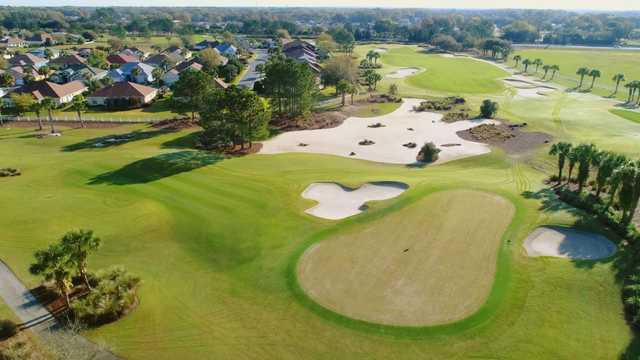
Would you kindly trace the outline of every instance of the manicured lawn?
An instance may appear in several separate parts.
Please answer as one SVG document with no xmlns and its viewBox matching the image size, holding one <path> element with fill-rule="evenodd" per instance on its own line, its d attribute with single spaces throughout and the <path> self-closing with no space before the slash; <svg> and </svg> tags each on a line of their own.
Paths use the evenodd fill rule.
<svg viewBox="0 0 640 360">
<path fill-rule="evenodd" d="M 423 326 L 449 323 L 465 318 L 476 312 L 486 301 L 493 284 L 501 239 L 513 216 L 514 208 L 510 201 L 494 194 L 471 191 L 443 191 L 428 196 L 375 222 L 358 226 L 319 242 L 303 254 L 298 264 L 298 280 L 300 285 L 311 298 L 323 306 L 345 316 L 377 324 L 415 326 Z M 477 250 L 467 251 L 470 247 Z"/>
<path fill-rule="evenodd" d="M 625 119 L 638 123 L 640 123 L 640 112 L 634 111 L 625 110 L 617 109 L 611 109 L 610 112 Z"/>
<path fill-rule="evenodd" d="M 0 165 L 21 168 L 21 177 L 0 179 L 2 189 L 0 255 L 29 285 L 39 282 L 27 272 L 33 251 L 49 244 L 71 228 L 93 228 L 105 244 L 89 265 L 93 269 L 120 263 L 143 278 L 140 307 L 122 320 L 85 333 L 93 339 L 105 342 L 127 359 L 278 358 L 382 358 L 391 355 L 401 358 L 510 358 L 529 359 L 552 358 L 615 358 L 628 347 L 633 338 L 622 316 L 622 306 L 610 263 L 577 264 L 557 259 L 531 259 L 524 257 L 520 241 L 540 223 L 572 224 L 577 217 L 561 210 L 539 211 L 540 200 L 522 198 L 522 191 L 539 189 L 543 174 L 498 152 L 420 170 L 327 156 L 296 154 L 271 156 L 259 155 L 223 160 L 182 148 L 187 133 L 154 132 L 138 140 L 102 148 L 69 146 L 108 134 L 150 130 L 137 125 L 108 129 L 66 130 L 61 138 L 36 139 L 29 129 L 2 130 L 0 134 Z M 321 311 L 301 295 L 292 281 L 297 257 L 312 243 L 398 212 L 434 192 L 448 189 L 496 192 L 512 201 L 518 212 L 499 247 L 504 253 L 497 267 L 499 279 L 481 310 L 459 325 L 442 328 L 425 328 L 417 332 L 400 330 L 389 335 Z M 369 181 L 386 180 L 404 181 L 412 187 L 398 199 L 372 205 L 367 213 L 339 223 L 314 218 L 302 212 L 310 203 L 299 196 L 309 182 L 331 180 L 354 185 Z M 465 251 L 476 251 L 471 243 Z"/>
<path fill-rule="evenodd" d="M 542 59 L 545 64 L 556 64 L 560 66 L 560 76 L 555 79 L 561 84 L 570 87 L 575 87 L 580 79 L 576 72 L 578 68 L 583 67 L 599 69 L 603 76 L 596 81 L 596 86 L 593 92 L 598 95 L 607 96 L 611 95 L 615 88 L 615 83 L 611 78 L 618 73 L 623 73 L 628 81 L 635 80 L 640 80 L 640 52 L 636 51 L 617 50 L 565 49 L 522 49 L 515 53 L 532 60 L 538 58 Z M 621 99 L 626 99 L 627 92 L 622 83 L 617 97 Z M 582 87 L 586 88 L 591 84 L 591 79 L 587 77 Z M 511 59 L 509 65 L 515 65 Z"/>
<path fill-rule="evenodd" d="M 447 58 L 440 55 L 425 54 L 418 46 L 384 46 L 389 50 L 382 54 L 380 60 L 383 64 L 383 68 L 378 71 L 386 77 L 379 86 L 381 91 L 385 91 L 392 82 L 398 84 L 400 93 L 407 96 L 414 96 L 423 97 L 429 94 L 484 94 L 499 93 L 503 91 L 505 86 L 498 80 L 509 75 L 505 71 L 486 63 L 472 59 L 459 57 L 455 58 Z M 401 68 L 418 67 L 426 70 L 418 74 L 401 79 L 392 79 L 385 76 Z M 378 46 L 371 45 L 357 47 L 355 53 L 362 58 L 368 51 Z"/>
</svg>

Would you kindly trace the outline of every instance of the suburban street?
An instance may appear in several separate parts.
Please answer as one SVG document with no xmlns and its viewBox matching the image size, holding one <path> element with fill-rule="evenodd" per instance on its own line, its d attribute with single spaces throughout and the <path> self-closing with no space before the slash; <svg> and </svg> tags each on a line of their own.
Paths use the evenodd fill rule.
<svg viewBox="0 0 640 360">
<path fill-rule="evenodd" d="M 242 79 L 237 85 L 241 87 L 246 87 L 252 89 L 254 85 L 254 83 L 260 80 L 260 75 L 256 70 L 257 65 L 266 63 L 269 57 L 268 51 L 265 49 L 255 49 L 255 58 L 249 63 L 247 72 Z"/>
</svg>

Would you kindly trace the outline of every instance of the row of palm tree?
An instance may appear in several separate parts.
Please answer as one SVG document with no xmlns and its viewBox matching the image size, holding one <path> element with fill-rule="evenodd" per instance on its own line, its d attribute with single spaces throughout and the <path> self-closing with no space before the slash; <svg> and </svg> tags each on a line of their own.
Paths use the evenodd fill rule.
<svg viewBox="0 0 640 360">
<path fill-rule="evenodd" d="M 588 89 L 593 89 L 596 79 L 601 77 L 602 74 L 601 74 L 600 70 L 596 69 L 590 69 L 586 67 L 580 67 L 575 74 L 580 76 L 580 81 L 577 87 L 578 89 L 582 88 L 584 80 L 585 77 L 588 76 L 592 78 L 592 82 L 590 88 Z"/>
<path fill-rule="evenodd" d="M 535 73 L 538 73 L 541 66 L 544 71 L 543 80 L 546 79 L 547 75 L 551 72 L 551 76 L 548 80 L 554 80 L 555 76 L 560 70 L 559 65 L 551 64 L 546 64 L 539 58 L 532 60 L 527 58 L 523 59 L 521 55 L 515 55 L 513 58 L 516 64 L 516 68 L 519 67 L 520 61 L 524 66 L 524 72 L 527 73 L 530 66 L 535 66 Z"/>
<path fill-rule="evenodd" d="M 55 133 L 56 131 L 53 119 L 53 110 L 57 107 L 53 99 L 49 97 L 45 97 L 39 102 L 34 102 L 31 107 L 31 111 L 35 113 L 38 121 L 39 130 L 43 130 L 43 125 L 41 117 L 41 113 L 46 110 L 48 117 L 48 121 L 50 125 L 51 129 L 51 133 Z M 71 103 L 70 108 L 75 111 L 81 124 L 81 127 L 85 128 L 85 123 L 82 117 L 82 112 L 86 110 L 87 106 L 86 100 L 83 95 L 78 95 L 73 98 Z"/>
<path fill-rule="evenodd" d="M 374 63 L 374 65 L 377 65 L 377 62 L 380 57 L 381 56 L 379 52 L 374 50 L 370 50 L 366 55 L 366 59 L 371 63 Z"/>
<path fill-rule="evenodd" d="M 558 185 L 563 185 L 563 172 L 566 166 L 568 173 L 566 179 L 567 184 L 572 181 L 573 172 L 577 166 L 575 181 L 578 185 L 577 192 L 582 193 L 590 177 L 594 174 L 592 189 L 597 199 L 604 202 L 607 212 L 616 201 L 622 211 L 621 220 L 622 224 L 628 224 L 635 214 L 640 198 L 640 160 L 632 160 L 620 154 L 604 150 L 598 150 L 594 144 L 580 144 L 576 146 L 565 142 L 559 142 L 551 146 L 549 154 L 558 157 L 558 173 L 557 177 Z M 606 192 L 609 198 L 603 198 Z"/>
</svg>

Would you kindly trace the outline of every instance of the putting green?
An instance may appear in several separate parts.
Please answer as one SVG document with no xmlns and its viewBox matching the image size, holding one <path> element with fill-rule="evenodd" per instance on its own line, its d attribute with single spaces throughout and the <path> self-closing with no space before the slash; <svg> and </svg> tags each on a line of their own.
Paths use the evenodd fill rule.
<svg viewBox="0 0 640 360">
<path fill-rule="evenodd" d="M 512 218 L 515 207 L 507 200 L 494 194 L 472 191 L 446 191 L 433 194 L 401 210 L 375 222 L 312 245 L 301 258 L 298 265 L 298 278 L 301 286 L 309 296 L 323 306 L 345 316 L 374 323 L 403 326 L 429 326 L 460 320 L 477 311 L 486 300 L 494 280 L 499 243 Z"/>
</svg>

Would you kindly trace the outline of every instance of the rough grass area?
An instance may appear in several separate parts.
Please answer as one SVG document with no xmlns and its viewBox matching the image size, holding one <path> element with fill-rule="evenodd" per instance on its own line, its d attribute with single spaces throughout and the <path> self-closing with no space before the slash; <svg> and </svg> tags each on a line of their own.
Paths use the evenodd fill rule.
<svg viewBox="0 0 640 360">
<path fill-rule="evenodd" d="M 608 110 L 613 114 L 636 123 L 640 123 L 640 112 L 618 109 L 610 109 L 612 110 Z"/>
<path fill-rule="evenodd" d="M 516 54 L 521 55 L 523 59 L 528 58 L 532 60 L 539 58 L 546 64 L 556 64 L 560 66 L 560 74 L 554 81 L 569 87 L 575 87 L 580 77 L 575 73 L 579 67 L 597 68 L 602 72 L 602 77 L 597 80 L 593 92 L 598 95 L 607 96 L 611 95 L 615 88 L 615 83 L 612 79 L 615 74 L 623 72 L 628 81 L 640 79 L 640 52 L 636 51 L 623 50 L 589 49 L 561 49 L 552 48 L 548 49 L 519 49 L 512 57 Z M 621 83 L 617 98 L 626 99 L 627 92 Z M 586 88 L 590 87 L 591 79 L 587 77 L 582 87 Z M 509 61 L 509 65 L 514 65 L 513 61 Z"/>
<path fill-rule="evenodd" d="M 349 106 L 344 110 L 347 115 L 352 116 L 364 118 L 372 117 L 376 117 L 386 115 L 395 111 L 400 107 L 401 103 L 390 102 L 386 103 L 378 103 L 360 102 L 353 106 Z"/>
<path fill-rule="evenodd" d="M 313 245 L 302 256 L 298 265 L 298 278 L 302 287 L 311 298 L 323 306 L 345 316 L 374 323 L 404 326 L 428 326 L 460 320 L 477 311 L 485 302 L 493 284 L 499 244 L 503 234 L 512 219 L 514 207 L 508 200 L 492 194 L 468 191 L 447 191 L 430 195 L 407 207 L 375 222 L 361 226 Z"/>
</svg>

